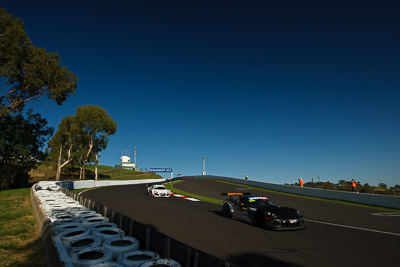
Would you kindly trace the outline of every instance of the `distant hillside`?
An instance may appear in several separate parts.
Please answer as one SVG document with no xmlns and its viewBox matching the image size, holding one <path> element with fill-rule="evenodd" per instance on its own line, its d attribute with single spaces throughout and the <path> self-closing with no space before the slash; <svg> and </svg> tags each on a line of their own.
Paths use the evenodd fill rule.
<svg viewBox="0 0 400 267">
<path fill-rule="evenodd" d="M 100 165 L 98 167 L 98 180 L 128 180 L 147 179 L 151 179 L 162 178 L 161 176 L 154 173 L 147 173 L 129 170 L 112 167 L 108 166 Z M 56 167 L 46 164 L 42 164 L 37 169 L 29 171 L 30 178 L 29 182 L 34 183 L 38 181 L 49 180 L 55 180 L 56 174 Z M 79 168 L 72 167 L 70 168 L 63 168 L 61 176 L 61 181 L 68 181 L 79 180 Z M 95 165 L 88 165 L 86 171 L 86 180 L 93 180 L 95 177 Z"/>
</svg>

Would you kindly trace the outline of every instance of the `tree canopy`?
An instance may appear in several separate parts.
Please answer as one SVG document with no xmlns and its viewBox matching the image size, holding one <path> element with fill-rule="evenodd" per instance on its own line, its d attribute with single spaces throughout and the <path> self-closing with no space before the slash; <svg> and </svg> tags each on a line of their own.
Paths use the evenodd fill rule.
<svg viewBox="0 0 400 267">
<path fill-rule="evenodd" d="M 117 125 L 107 113 L 105 109 L 94 105 L 89 105 L 78 107 L 75 115 L 64 118 L 59 125 L 57 132 L 49 142 L 50 151 L 53 161 L 57 160 L 57 181 L 60 177 L 61 168 L 70 162 L 79 163 L 82 168 L 82 178 L 85 179 L 85 171 L 87 163 L 95 161 L 95 154 L 107 148 L 109 136 L 114 134 L 117 129 Z"/>
<path fill-rule="evenodd" d="M 0 117 L 11 112 L 18 112 L 22 111 L 26 103 L 38 99 L 43 96 L 46 96 L 60 105 L 65 101 L 67 97 L 75 92 L 77 85 L 77 77 L 64 66 L 61 66 L 61 60 L 59 54 L 47 52 L 44 48 L 39 48 L 34 46 L 25 31 L 21 20 L 6 12 L 5 8 L 0 8 Z"/>
<path fill-rule="evenodd" d="M 14 187 L 24 185 L 27 183 L 27 172 L 34 167 L 44 158 L 45 154 L 41 149 L 52 134 L 54 130 L 52 127 L 47 127 L 47 121 L 42 118 L 40 114 L 34 114 L 31 109 L 27 113 L 26 118 L 20 114 L 13 116 L 9 114 L 0 118 L 0 188 Z"/>
</svg>

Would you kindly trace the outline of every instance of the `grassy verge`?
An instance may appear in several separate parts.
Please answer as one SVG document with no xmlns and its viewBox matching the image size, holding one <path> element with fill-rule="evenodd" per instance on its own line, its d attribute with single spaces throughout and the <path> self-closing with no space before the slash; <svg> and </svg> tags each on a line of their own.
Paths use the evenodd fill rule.
<svg viewBox="0 0 400 267">
<path fill-rule="evenodd" d="M 196 198 L 202 201 L 214 204 L 219 204 L 219 206 L 222 202 L 221 200 L 217 199 L 210 198 L 198 195 L 193 194 L 188 192 L 185 192 L 181 190 L 175 188 L 173 185 L 177 183 L 182 182 L 182 180 L 172 182 L 163 184 L 168 188 L 168 189 L 174 193 L 179 194 L 181 194 L 189 197 Z"/>
<path fill-rule="evenodd" d="M 24 189 L 6 190 L 0 191 L 0 266 L 45 266 L 45 260 L 43 246 L 40 237 L 38 226 L 33 213 L 32 204 L 30 200 L 30 188 L 22 188 Z"/>
</svg>

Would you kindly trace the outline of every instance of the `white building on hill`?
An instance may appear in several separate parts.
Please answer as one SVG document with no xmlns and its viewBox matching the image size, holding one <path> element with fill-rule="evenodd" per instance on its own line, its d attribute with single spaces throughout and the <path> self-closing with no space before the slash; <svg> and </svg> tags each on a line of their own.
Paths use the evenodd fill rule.
<svg viewBox="0 0 400 267">
<path fill-rule="evenodd" d="M 128 156 L 121 156 L 120 158 L 121 162 L 114 166 L 117 168 L 120 168 L 133 170 L 140 171 L 140 167 L 137 167 L 135 162 L 130 162 L 130 157 Z"/>
</svg>

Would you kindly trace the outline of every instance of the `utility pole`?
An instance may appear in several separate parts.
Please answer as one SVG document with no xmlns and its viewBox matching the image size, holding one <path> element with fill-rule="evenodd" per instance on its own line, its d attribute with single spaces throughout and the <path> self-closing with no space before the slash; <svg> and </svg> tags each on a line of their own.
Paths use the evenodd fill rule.
<svg viewBox="0 0 400 267">
<path fill-rule="evenodd" d="M 203 156 L 203 175 L 206 175 L 206 171 L 205 162 L 205 156 Z"/>
<path fill-rule="evenodd" d="M 136 147 L 134 147 L 133 151 L 134 149 L 134 165 L 135 163 L 134 167 L 135 165 L 135 171 L 137 166 L 136 165 Z"/>
</svg>

